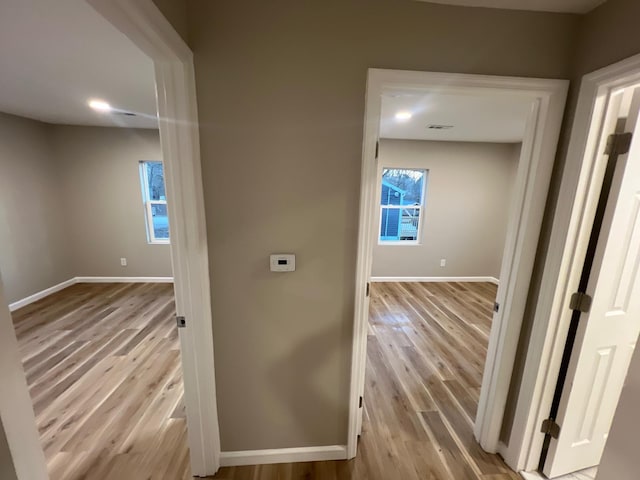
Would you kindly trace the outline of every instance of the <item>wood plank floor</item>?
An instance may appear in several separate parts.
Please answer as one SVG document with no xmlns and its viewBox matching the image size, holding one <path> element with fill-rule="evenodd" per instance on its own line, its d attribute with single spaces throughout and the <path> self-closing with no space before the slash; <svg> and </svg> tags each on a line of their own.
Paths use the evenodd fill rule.
<svg viewBox="0 0 640 480">
<path fill-rule="evenodd" d="M 50 475 L 51 480 L 101 479 L 190 479 L 185 417 L 182 404 L 183 388 L 178 338 L 174 318 L 175 310 L 172 284 L 77 284 L 13 313 L 14 323 L 22 354 L 25 371 Z"/>
<path fill-rule="evenodd" d="M 222 480 L 292 480 L 296 479 L 349 480 L 513 480 L 521 478 L 508 468 L 498 456 L 484 453 L 473 437 L 473 424 L 477 407 L 491 324 L 496 287 L 486 283 L 374 283 L 371 296 L 363 431 L 357 459 L 347 462 L 322 462 L 222 468 L 214 478 Z"/>
<path fill-rule="evenodd" d="M 174 310 L 172 286 L 165 284 L 78 284 L 15 312 L 14 322 L 22 351 L 26 373 L 52 480 L 100 479 L 105 480 L 153 479 L 184 480 L 190 478 L 178 340 L 173 318 Z M 296 480 L 300 479 L 343 480 L 519 480 L 497 456 L 484 453 L 473 439 L 472 426 L 476 411 L 496 289 L 492 284 L 466 283 L 381 283 L 373 285 L 370 312 L 364 427 L 358 457 L 352 461 L 322 462 L 223 468 L 214 478 L 221 480 Z"/>
</svg>

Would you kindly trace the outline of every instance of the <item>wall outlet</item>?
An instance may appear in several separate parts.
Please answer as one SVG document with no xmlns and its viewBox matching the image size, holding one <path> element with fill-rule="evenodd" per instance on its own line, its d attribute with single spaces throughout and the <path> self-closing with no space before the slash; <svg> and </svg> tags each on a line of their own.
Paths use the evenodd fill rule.
<svg viewBox="0 0 640 480">
<path fill-rule="evenodd" d="M 445 267 L 446 265 L 446 259 L 441 259 L 440 262 L 440 267 Z"/>
<path fill-rule="evenodd" d="M 127 258 L 123 257 L 121 259 L 120 257 L 120 262 L 121 266 L 126 267 L 127 265 Z"/>
</svg>

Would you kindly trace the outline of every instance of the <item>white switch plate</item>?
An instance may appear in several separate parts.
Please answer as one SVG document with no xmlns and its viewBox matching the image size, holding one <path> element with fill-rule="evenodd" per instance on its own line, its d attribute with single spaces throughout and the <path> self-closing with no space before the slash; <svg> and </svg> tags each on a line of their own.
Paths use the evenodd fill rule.
<svg viewBox="0 0 640 480">
<path fill-rule="evenodd" d="M 120 263 L 122 267 L 127 266 L 127 258 L 122 257 L 120 260 Z"/>
<path fill-rule="evenodd" d="M 440 267 L 445 267 L 446 265 L 446 259 L 441 259 L 440 262 Z"/>
<path fill-rule="evenodd" d="M 295 254 L 271 254 L 270 257 L 270 270 L 273 272 L 291 272 L 295 271 Z"/>
</svg>

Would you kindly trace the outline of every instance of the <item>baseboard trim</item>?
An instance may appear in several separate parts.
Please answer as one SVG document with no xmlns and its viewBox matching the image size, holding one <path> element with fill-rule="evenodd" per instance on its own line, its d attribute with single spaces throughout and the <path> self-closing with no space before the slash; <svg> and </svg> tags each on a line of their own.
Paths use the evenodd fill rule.
<svg viewBox="0 0 640 480">
<path fill-rule="evenodd" d="M 342 460 L 347 459 L 347 445 L 333 445 L 331 446 L 309 447 L 275 449 L 220 452 L 220 459 L 221 466 L 237 466 L 267 464 L 321 461 L 336 460 Z"/>
<path fill-rule="evenodd" d="M 12 312 L 44 298 L 52 294 L 62 290 L 76 283 L 173 283 L 173 277 L 75 277 L 17 301 L 9 304 L 9 310 Z"/>
<path fill-rule="evenodd" d="M 18 309 L 26 306 L 59 291 L 60 291 L 76 283 L 75 277 L 48 288 L 24 298 L 13 303 L 9 304 L 9 310 L 12 312 Z"/>
<path fill-rule="evenodd" d="M 466 277 L 370 277 L 371 282 L 487 282 L 499 285 L 499 281 L 497 278 L 489 276 L 470 276 Z"/>
<path fill-rule="evenodd" d="M 85 277 L 76 277 L 76 283 L 173 283 L 173 277 L 99 277 L 87 276 Z"/>
</svg>

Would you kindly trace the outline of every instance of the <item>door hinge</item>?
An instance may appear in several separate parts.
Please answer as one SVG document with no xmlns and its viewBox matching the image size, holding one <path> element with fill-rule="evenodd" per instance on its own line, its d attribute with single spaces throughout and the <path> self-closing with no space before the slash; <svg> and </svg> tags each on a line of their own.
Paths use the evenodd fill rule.
<svg viewBox="0 0 640 480">
<path fill-rule="evenodd" d="M 549 418 L 543 421 L 541 428 L 541 432 L 552 437 L 556 439 L 559 437 L 560 431 L 560 426 L 553 420 Z"/>
<path fill-rule="evenodd" d="M 375 159 L 378 159 L 379 153 L 379 141 L 376 141 L 375 154 Z"/>
<path fill-rule="evenodd" d="M 619 133 L 610 135 L 607 140 L 607 145 L 605 150 L 605 154 L 612 155 L 621 155 L 625 154 L 629 152 L 632 139 L 632 133 Z"/>
<path fill-rule="evenodd" d="M 370 284 L 371 283 L 367 282 L 366 287 L 366 297 L 369 297 L 370 295 Z"/>
<path fill-rule="evenodd" d="M 363 398 L 361 395 L 359 398 L 359 408 L 362 408 L 363 406 Z"/>
<path fill-rule="evenodd" d="M 588 313 L 590 310 L 592 302 L 592 297 L 585 293 L 581 292 L 576 292 L 571 296 L 570 305 L 571 310 L 579 311 L 583 313 Z"/>
<path fill-rule="evenodd" d="M 500 308 L 500 304 L 498 302 L 494 302 L 493 311 L 496 313 L 498 313 Z"/>
<path fill-rule="evenodd" d="M 185 328 L 186 326 L 186 318 L 183 316 L 176 316 L 176 323 L 178 328 Z"/>
</svg>

